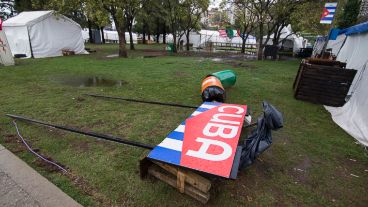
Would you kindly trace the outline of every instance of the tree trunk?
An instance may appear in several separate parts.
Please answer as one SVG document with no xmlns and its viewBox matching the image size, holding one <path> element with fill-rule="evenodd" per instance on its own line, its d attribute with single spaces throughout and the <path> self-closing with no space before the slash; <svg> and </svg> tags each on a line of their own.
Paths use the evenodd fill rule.
<svg viewBox="0 0 368 207">
<path fill-rule="evenodd" d="M 156 20 L 156 29 L 157 27 L 156 34 L 156 43 L 159 43 L 160 31 L 160 21 L 158 17 Z"/>
<path fill-rule="evenodd" d="M 260 36 L 259 41 L 257 54 L 257 58 L 258 60 L 262 60 L 263 58 L 263 51 L 264 47 L 263 40 L 263 36 L 264 30 L 263 32 L 264 27 L 263 29 L 263 25 L 264 24 L 260 23 L 259 28 Z"/>
<path fill-rule="evenodd" d="M 132 30 L 132 22 L 130 22 L 128 26 L 129 37 L 130 41 L 130 50 L 135 50 L 133 39 Z"/>
<path fill-rule="evenodd" d="M 246 40 L 244 35 L 242 38 L 242 44 L 241 53 L 245 54 L 245 46 Z"/>
<path fill-rule="evenodd" d="M 163 44 L 166 44 L 166 26 L 164 23 L 163 28 Z"/>
<path fill-rule="evenodd" d="M 151 40 L 150 35 L 151 37 L 150 31 L 148 34 L 148 40 Z"/>
<path fill-rule="evenodd" d="M 130 28 L 129 32 L 130 42 L 130 50 L 135 50 L 133 39 L 132 31 Z"/>
<path fill-rule="evenodd" d="M 125 39 L 125 30 L 121 31 L 122 30 L 118 30 L 119 42 L 119 57 L 125 57 L 125 58 L 127 57 L 127 53 Z"/>
<path fill-rule="evenodd" d="M 189 41 L 190 37 L 189 39 L 190 31 L 191 30 L 188 30 L 186 36 L 186 50 L 189 51 L 190 49 L 190 43 Z"/>
<path fill-rule="evenodd" d="M 92 32 L 92 24 L 90 20 L 87 20 L 89 33 L 89 43 L 94 43 L 94 40 Z"/>
<path fill-rule="evenodd" d="M 102 36 L 101 35 L 102 43 L 105 44 L 106 43 L 104 35 L 104 27 L 100 27 L 101 34 Z"/>
<path fill-rule="evenodd" d="M 146 41 L 146 24 L 144 21 L 143 25 L 143 29 L 142 34 L 143 38 L 142 43 L 144 44 L 148 43 Z"/>
<path fill-rule="evenodd" d="M 173 36 L 173 53 L 177 53 L 177 38 L 175 34 Z"/>
</svg>

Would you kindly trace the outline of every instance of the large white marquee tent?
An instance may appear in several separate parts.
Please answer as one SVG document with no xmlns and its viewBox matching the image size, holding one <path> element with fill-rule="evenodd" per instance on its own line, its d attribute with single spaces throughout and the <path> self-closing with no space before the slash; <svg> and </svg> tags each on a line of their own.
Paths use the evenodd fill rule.
<svg viewBox="0 0 368 207">
<path fill-rule="evenodd" d="M 281 41 L 279 45 L 280 47 L 282 46 L 285 48 L 292 49 L 293 53 L 295 53 L 299 52 L 300 48 L 304 48 L 307 46 L 308 40 L 296 34 L 292 31 L 291 25 L 287 25 L 289 26 L 282 28 L 280 36 L 280 41 Z M 271 34 L 270 38 L 267 43 L 267 45 L 272 45 L 273 43 L 272 41 L 274 37 L 274 34 Z M 266 41 L 267 36 L 264 36 L 263 41 Z"/>
<path fill-rule="evenodd" d="M 193 44 L 193 47 L 196 48 L 201 47 L 205 47 L 206 43 L 212 42 L 213 43 L 225 43 L 242 44 L 242 38 L 238 36 L 232 37 L 234 38 L 225 37 L 221 36 L 218 30 L 201 30 L 197 32 L 190 32 L 189 41 L 190 44 Z M 256 40 L 255 36 L 249 35 L 246 41 L 246 44 L 250 44 L 254 45 L 256 44 Z M 166 37 L 166 42 L 168 42 L 172 43 L 173 39 L 173 38 L 172 34 L 168 34 Z M 186 43 L 186 39 L 185 35 L 180 39 L 183 40 L 184 46 Z M 159 42 L 162 43 L 163 41 L 162 35 L 160 35 L 160 39 Z"/>
<path fill-rule="evenodd" d="M 28 57 L 41 58 L 47 57 L 62 56 L 62 50 L 68 50 L 73 51 L 77 54 L 88 54 L 85 49 L 80 25 L 68 18 L 53 11 L 32 11 L 30 12 L 23 12 L 16 16 L 7 20 L 3 24 L 3 28 L 5 32 L 13 55 L 18 54 L 24 54 Z"/>
<path fill-rule="evenodd" d="M 325 107 L 331 114 L 334 121 L 347 132 L 362 144 L 368 147 L 368 109 L 367 111 L 368 103 L 368 50 L 368 22 L 366 22 L 361 24 L 342 30 L 336 40 L 329 41 L 327 48 L 332 48 L 334 54 L 337 55 L 337 61 L 346 62 L 347 64 L 346 68 L 358 70 L 357 74 L 350 89 L 350 98 L 344 106 L 340 107 Z"/>
</svg>

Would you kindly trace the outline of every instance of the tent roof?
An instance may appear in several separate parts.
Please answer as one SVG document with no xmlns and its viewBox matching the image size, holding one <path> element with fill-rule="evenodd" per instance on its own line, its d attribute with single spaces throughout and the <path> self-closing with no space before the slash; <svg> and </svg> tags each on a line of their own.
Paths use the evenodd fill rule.
<svg viewBox="0 0 368 207">
<path fill-rule="evenodd" d="M 46 18 L 54 12 L 55 11 L 49 10 L 51 11 L 36 11 L 22 12 L 18 15 L 14 17 L 7 19 L 9 20 L 4 21 L 3 26 L 29 26 L 34 24 L 37 22 L 41 21 Z"/>
<path fill-rule="evenodd" d="M 368 21 L 360 24 L 358 24 L 353 26 L 342 30 L 340 30 L 339 34 L 345 34 L 347 36 L 355 34 L 360 33 L 368 32 Z"/>
</svg>

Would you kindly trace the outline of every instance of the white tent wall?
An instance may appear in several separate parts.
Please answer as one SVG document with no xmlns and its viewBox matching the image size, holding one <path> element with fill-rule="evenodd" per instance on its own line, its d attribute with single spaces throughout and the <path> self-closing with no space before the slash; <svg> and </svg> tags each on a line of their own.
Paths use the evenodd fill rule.
<svg viewBox="0 0 368 207">
<path fill-rule="evenodd" d="M 336 56 L 337 56 L 346 38 L 346 35 L 344 34 L 339 35 L 336 39 L 337 40 L 329 40 L 329 41 L 327 45 L 326 49 L 332 49 L 332 53 Z"/>
<path fill-rule="evenodd" d="M 318 37 L 317 37 L 313 47 L 313 51 L 312 56 L 314 56 L 318 54 L 321 54 L 322 51 L 326 40 L 325 37 L 320 36 Z"/>
<path fill-rule="evenodd" d="M 31 57 L 31 52 L 29 39 L 28 35 L 28 31 L 26 26 L 16 26 L 18 27 L 13 27 L 10 29 L 4 26 L 4 30 L 8 40 L 9 45 L 11 49 L 12 54 L 24 54 L 28 57 Z"/>
<path fill-rule="evenodd" d="M 325 107 L 331 114 L 334 121 L 348 133 L 356 139 L 363 145 L 368 146 L 368 112 L 367 108 L 368 104 L 368 73 L 367 69 L 368 57 L 368 32 L 356 34 L 347 37 L 346 41 L 336 59 L 343 62 L 347 62 L 346 68 L 359 70 L 350 89 L 351 97 L 349 101 L 342 107 Z"/>
<path fill-rule="evenodd" d="M 300 48 L 305 48 L 308 42 L 307 39 L 305 39 L 302 37 L 298 35 L 294 34 L 291 28 L 291 25 L 287 25 L 289 26 L 282 28 L 279 42 L 279 47 L 283 46 L 284 48 L 288 48 L 292 50 L 294 54 L 298 52 L 299 52 Z M 273 44 L 273 40 L 274 34 L 272 34 L 266 44 L 268 45 L 272 45 Z M 264 36 L 263 41 L 266 42 L 267 36 Z"/>
<path fill-rule="evenodd" d="M 114 42 L 118 43 L 119 41 L 119 39 L 117 31 L 103 30 L 104 34 L 104 37 L 107 42 Z M 82 30 L 82 35 L 85 42 L 87 42 L 89 39 L 89 29 L 87 28 Z M 138 37 L 136 33 L 132 33 L 133 40 L 133 44 L 137 44 L 138 43 L 137 41 Z M 128 32 L 125 32 L 125 37 L 127 45 L 128 44 L 130 43 L 130 37 Z M 101 32 L 100 33 L 101 35 Z"/>
<path fill-rule="evenodd" d="M 47 57 L 62 56 L 62 50 L 68 50 L 73 51 L 77 54 L 85 54 L 87 53 L 84 48 L 84 42 L 82 38 L 81 27 L 70 20 L 58 16 L 53 15 L 33 25 L 28 28 L 30 37 L 33 54 L 35 58 L 42 58 Z"/>
<path fill-rule="evenodd" d="M 28 57 L 31 57 L 32 53 L 35 58 L 39 58 L 61 56 L 64 49 L 73 51 L 77 54 L 89 54 L 85 50 L 80 26 L 70 19 L 62 15 L 55 14 L 55 11 L 33 11 L 31 12 L 23 12 L 16 16 L 7 20 L 3 24 L 4 30 L 9 42 L 10 47 L 13 55 L 18 54 L 24 54 Z"/>
<path fill-rule="evenodd" d="M 204 47 L 207 41 L 208 42 L 223 43 L 227 43 L 242 44 L 242 38 L 238 36 L 236 37 L 231 38 L 225 37 L 220 36 L 219 32 L 218 31 L 208 30 L 202 30 L 198 32 L 191 32 L 189 37 L 189 41 L 191 45 L 192 43 L 194 48 L 200 47 Z M 250 35 L 249 36 L 246 41 L 246 44 L 256 44 L 256 38 Z M 182 38 L 185 46 L 186 43 L 186 39 L 185 34 Z"/>
</svg>

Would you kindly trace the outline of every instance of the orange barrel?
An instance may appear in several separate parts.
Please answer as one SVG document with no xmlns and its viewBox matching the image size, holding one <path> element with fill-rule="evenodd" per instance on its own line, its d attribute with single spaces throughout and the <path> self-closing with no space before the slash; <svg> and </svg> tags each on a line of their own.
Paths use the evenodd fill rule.
<svg viewBox="0 0 368 207">
<path fill-rule="evenodd" d="M 225 100 L 225 91 L 222 85 L 220 80 L 217 77 L 213 76 L 209 76 L 204 79 L 203 79 L 201 87 L 202 96 L 202 100 L 205 102 L 213 102 L 211 101 L 224 102 Z"/>
</svg>

